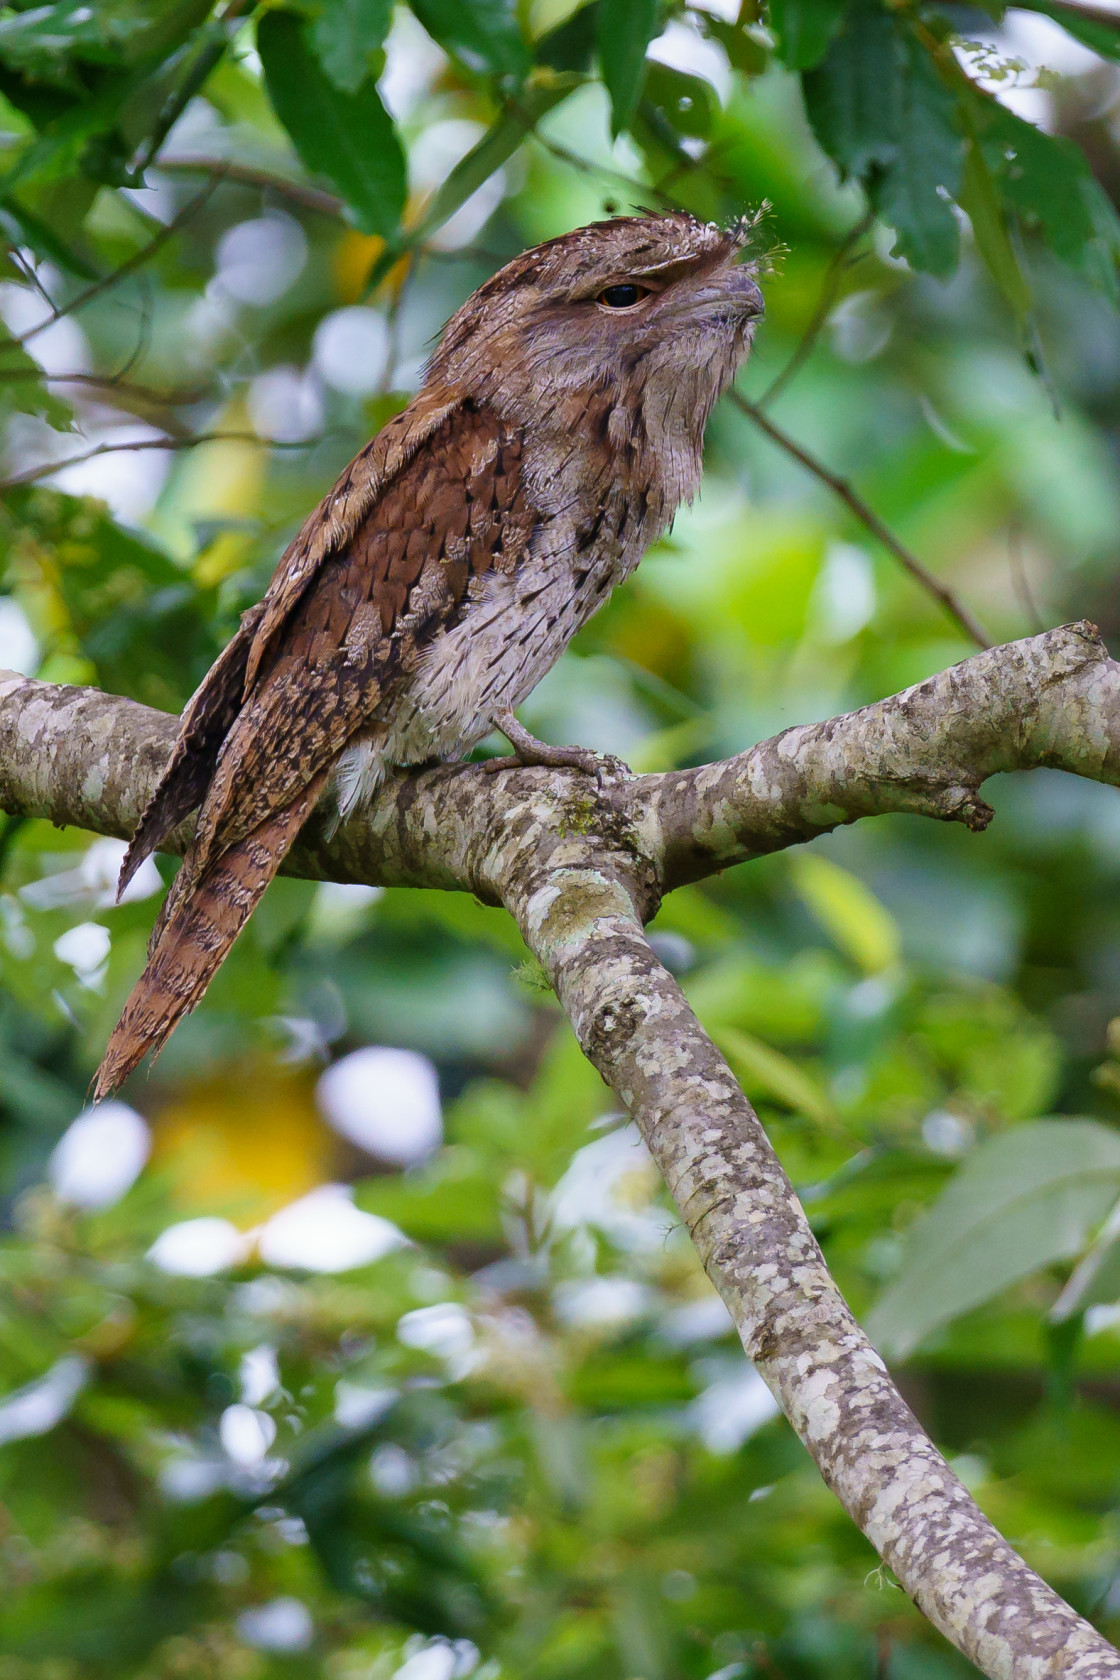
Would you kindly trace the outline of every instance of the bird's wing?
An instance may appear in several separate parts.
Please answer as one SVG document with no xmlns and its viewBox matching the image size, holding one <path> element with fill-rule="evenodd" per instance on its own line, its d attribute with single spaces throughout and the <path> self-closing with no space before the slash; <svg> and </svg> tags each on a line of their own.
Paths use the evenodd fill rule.
<svg viewBox="0 0 1120 1680">
<path fill-rule="evenodd" d="M 265 730 L 295 724 L 282 706 L 279 723 L 263 700 L 287 631 L 322 612 L 304 598 L 323 568 L 346 571 L 348 562 L 382 564 L 379 598 L 384 642 L 392 641 L 393 617 L 385 608 L 408 597 L 398 584 L 407 558 L 394 552 L 394 537 L 416 541 L 417 528 L 437 525 L 441 513 L 462 520 L 453 486 L 464 456 L 486 455 L 488 446 L 500 449 L 498 497 L 507 504 L 516 500 L 520 476 L 497 419 L 442 388 L 424 391 L 362 450 L 308 519 L 283 555 L 264 598 L 244 615 L 242 625 L 185 708 L 175 749 L 142 816 L 123 864 L 118 891 L 123 891 L 141 863 L 204 798 L 227 738 L 248 707 Z M 318 682 L 329 682 L 331 623 L 323 623 L 318 652 Z M 366 657 L 374 670 L 393 658 L 394 648 L 368 648 Z M 333 587 L 354 594 L 354 580 L 335 577 Z M 351 688 L 354 672 L 342 672 L 341 686 Z M 484 556 L 476 551 L 470 565 L 478 572 Z M 341 619 L 345 603 L 334 602 L 335 620 Z M 250 718 L 236 733 L 242 738 Z"/>
<path fill-rule="evenodd" d="M 312 809 L 342 748 L 381 703 L 392 706 L 394 684 L 405 677 L 431 637 L 460 614 L 472 577 L 517 566 L 539 521 L 521 474 L 521 436 L 467 400 L 440 421 L 353 519 L 329 538 L 305 526 L 303 543 L 217 664 L 184 718 L 176 775 L 156 797 L 162 821 L 190 791 L 206 786 L 197 828 L 156 923 L 145 968 L 110 1039 L 94 1088 L 98 1100 L 115 1088 L 149 1051 L 158 1051 L 180 1017 L 197 1003 Z M 220 738 L 216 759 L 191 762 L 191 741 L 210 752 Z M 332 495 L 322 506 L 320 518 L 331 520 Z"/>
<path fill-rule="evenodd" d="M 422 390 L 406 408 L 394 416 L 346 468 L 331 491 L 312 512 L 283 555 L 262 601 L 263 614 L 253 636 L 245 673 L 245 694 L 251 691 L 293 609 L 327 557 L 346 548 L 388 486 L 405 472 L 418 454 L 464 403 L 460 395 L 441 386 Z"/>
<path fill-rule="evenodd" d="M 332 765 L 346 744 L 410 669 L 425 645 L 461 612 L 470 581 L 497 567 L 513 568 L 524 553 L 538 521 L 521 473 L 521 438 L 490 411 L 467 401 L 440 423 L 382 490 L 344 542 L 330 546 L 287 609 L 256 667 L 256 677 L 222 745 L 199 817 L 187 879 L 286 805 L 323 769 Z M 269 639 L 269 597 L 255 634 L 254 649 Z"/>
</svg>

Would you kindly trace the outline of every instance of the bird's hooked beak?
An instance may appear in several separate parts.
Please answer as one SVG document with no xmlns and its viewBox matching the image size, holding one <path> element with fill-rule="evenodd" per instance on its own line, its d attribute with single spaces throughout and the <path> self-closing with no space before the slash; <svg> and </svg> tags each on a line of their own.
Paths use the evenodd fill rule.
<svg viewBox="0 0 1120 1680">
<path fill-rule="evenodd" d="M 725 281 L 726 293 L 736 304 L 746 319 L 751 320 L 762 317 L 765 311 L 764 299 L 750 269 L 745 264 L 735 264 L 728 269 Z"/>
</svg>

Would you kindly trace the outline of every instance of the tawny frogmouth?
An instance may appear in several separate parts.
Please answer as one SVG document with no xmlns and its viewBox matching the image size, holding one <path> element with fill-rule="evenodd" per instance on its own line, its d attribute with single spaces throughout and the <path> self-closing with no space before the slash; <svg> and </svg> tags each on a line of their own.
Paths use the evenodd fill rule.
<svg viewBox="0 0 1120 1680">
<path fill-rule="evenodd" d="M 417 397 L 361 451 L 289 545 L 262 601 L 252 608 L 184 712 L 177 745 L 124 861 L 121 886 L 180 820 L 200 806 L 196 830 L 153 933 L 148 963 L 112 1036 L 95 1083 L 96 1098 L 107 1095 L 197 1002 L 306 819 L 329 785 L 344 816 L 371 796 L 386 768 L 459 757 L 497 726 L 526 762 L 585 764 L 593 756 L 533 741 L 512 713 L 697 489 L 707 416 L 748 350 L 762 302 L 750 265 L 742 261 L 743 229 L 725 231 L 682 214 L 617 219 L 581 229 L 530 250 L 501 269 L 451 317 Z"/>
</svg>

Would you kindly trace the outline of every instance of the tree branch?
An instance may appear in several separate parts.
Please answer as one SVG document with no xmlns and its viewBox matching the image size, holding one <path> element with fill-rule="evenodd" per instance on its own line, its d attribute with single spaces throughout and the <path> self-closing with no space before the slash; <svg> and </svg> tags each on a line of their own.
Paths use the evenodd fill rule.
<svg viewBox="0 0 1120 1680">
<path fill-rule="evenodd" d="M 907 810 L 982 827 L 991 818 L 977 791 L 988 774 L 1051 765 L 1103 781 L 1120 783 L 1120 673 L 1092 626 L 1083 623 L 985 652 L 901 694 L 829 722 L 795 729 L 719 765 L 610 783 L 602 792 L 577 773 L 447 766 L 393 778 L 366 817 L 350 819 L 328 840 L 325 818 L 313 818 L 288 862 L 288 872 L 318 878 L 460 889 L 508 907 L 554 986 L 584 1050 L 639 1125 L 744 1344 L 830 1486 L 929 1619 L 993 1680 L 1120 1680 L 1120 1655 L 1017 1557 L 976 1506 L 915 1420 L 832 1282 L 815 1239 L 754 1111 L 641 930 L 665 889 L 870 814 Z M 126 700 L 7 675 L 0 679 L 0 809 L 124 837 L 130 834 L 175 738 L 176 720 Z"/>
<path fill-rule="evenodd" d="M 641 779 L 649 786 L 641 819 L 643 847 L 660 859 L 664 890 L 812 838 L 863 817 L 891 812 L 925 815 L 983 830 L 993 815 L 977 792 L 989 775 L 1048 766 L 1111 784 L 1120 784 L 1120 666 L 1110 658 L 1095 626 L 1082 622 L 985 651 L 890 698 L 818 724 L 795 727 L 721 763 Z"/>
</svg>

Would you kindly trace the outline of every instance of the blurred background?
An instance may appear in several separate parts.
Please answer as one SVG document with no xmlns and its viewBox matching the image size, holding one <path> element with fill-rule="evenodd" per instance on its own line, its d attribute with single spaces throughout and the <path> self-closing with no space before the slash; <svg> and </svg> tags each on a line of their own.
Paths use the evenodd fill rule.
<svg viewBox="0 0 1120 1680">
<path fill-rule="evenodd" d="M 200 1007 L 155 1066 L 93 1114 L 84 1095 L 174 866 L 152 861 L 114 907 L 118 842 L 0 818 L 0 1680 L 298 1680 L 529 1680 L 943 1680 L 973 1672 L 917 1614 L 828 1492 L 744 1356 L 636 1136 L 586 1063 L 507 916 L 460 896 L 277 880 Z M 0 666 L 180 709 L 304 516 L 356 449 L 414 392 L 440 324 L 473 288 L 522 247 L 614 211 L 675 201 L 720 218 L 773 206 L 758 229 L 769 312 L 740 388 L 778 428 L 857 491 L 1000 642 L 1083 616 L 1120 635 L 1120 344 L 1113 290 L 1120 169 L 1120 20 L 1058 4 L 1006 12 L 829 5 L 678 5 L 329 0 L 288 9 L 114 4 L 0 8 L 1 317 Z M 1120 1626 L 1120 795 L 1043 771 L 988 784 L 997 820 L 981 837 L 903 816 L 876 821 L 672 895 L 651 932 L 763 1117 L 844 1290 L 942 1450 L 1010 1541 L 1111 1638 Z M 522 708 L 536 734 L 616 752 L 641 771 L 693 764 L 890 693 L 974 651 L 970 639 L 821 480 L 727 401 L 711 421 L 703 494 Z M 910 99 L 903 128 L 884 139 L 837 132 L 835 90 L 882 50 Z"/>
</svg>

